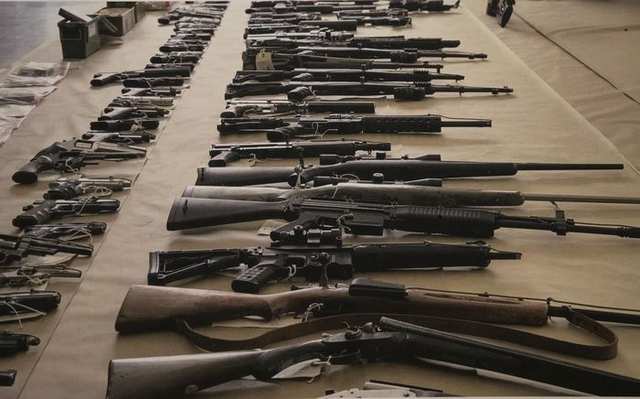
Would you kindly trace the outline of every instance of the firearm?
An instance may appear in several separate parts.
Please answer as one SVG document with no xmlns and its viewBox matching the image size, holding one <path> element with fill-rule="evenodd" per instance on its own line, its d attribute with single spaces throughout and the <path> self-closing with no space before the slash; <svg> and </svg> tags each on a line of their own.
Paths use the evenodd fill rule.
<svg viewBox="0 0 640 399">
<path fill-rule="evenodd" d="M 157 87 L 170 87 L 175 86 L 180 87 L 185 85 L 189 82 L 188 78 L 176 77 L 159 77 L 157 78 L 129 78 L 122 81 L 124 87 L 138 88 Z"/>
<path fill-rule="evenodd" d="M 58 219 L 67 216 L 83 216 L 93 214 L 113 213 L 117 212 L 120 206 L 120 202 L 115 199 L 98 199 L 94 197 L 90 197 L 85 199 L 69 200 L 47 200 L 35 201 L 33 204 L 23 207 L 23 213 L 15 217 L 12 222 L 15 227 L 22 228 L 33 225 L 46 223 L 54 219 Z"/>
<path fill-rule="evenodd" d="M 429 82 L 433 80 L 453 80 L 458 81 L 464 79 L 464 75 L 443 73 L 436 73 L 425 70 L 416 69 L 409 71 L 400 71 L 349 69 L 322 69 L 296 68 L 289 70 L 247 70 L 237 71 L 233 79 L 233 83 L 240 83 L 248 81 L 269 82 L 274 82 L 286 80 L 305 81 L 348 81 L 352 82 L 393 81 L 416 82 Z"/>
<path fill-rule="evenodd" d="M 133 96 L 120 96 L 115 98 L 109 103 L 108 107 L 172 107 L 174 103 L 174 99 L 169 97 L 149 96 Z"/>
<path fill-rule="evenodd" d="M 320 165 L 303 168 L 292 166 L 251 168 L 241 167 L 213 168 L 199 168 L 196 185 L 237 186 L 288 182 L 292 186 L 309 182 L 320 176 L 349 176 L 364 180 L 374 180 L 375 173 L 382 173 L 385 179 L 391 181 L 408 181 L 426 179 L 503 176 L 512 176 L 521 171 L 603 170 L 620 170 L 624 168 L 623 164 L 518 163 L 510 162 L 446 161 L 441 160 L 440 155 L 432 154 L 411 158 L 386 158 L 384 153 L 377 153 L 375 158 L 367 158 L 331 155 L 321 155 Z"/>
<path fill-rule="evenodd" d="M 182 89 L 174 87 L 170 87 L 166 88 L 124 88 L 120 91 L 124 95 L 119 98 L 130 98 L 128 97 L 148 99 L 152 97 L 159 98 L 165 98 L 172 101 L 176 97 L 182 94 Z"/>
<path fill-rule="evenodd" d="M 301 234 L 310 229 L 342 228 L 349 234 L 382 236 L 385 229 L 397 230 L 415 233 L 438 234 L 463 237 L 490 238 L 498 228 L 508 228 L 551 231 L 559 235 L 574 233 L 609 235 L 632 238 L 640 238 L 640 227 L 575 221 L 566 217 L 563 211 L 557 209 L 555 217 L 533 216 L 510 216 L 500 212 L 467 208 L 453 208 L 350 202 L 329 200 L 297 199 L 275 202 L 189 198 L 178 198 L 173 203 L 167 222 L 167 230 L 181 230 L 271 219 L 284 219 L 288 223 L 270 232 L 272 241 L 284 244 L 292 241 L 296 242 Z"/>
<path fill-rule="evenodd" d="M 370 380 L 365 382 L 362 388 L 352 388 L 337 392 L 333 390 L 326 391 L 324 396 L 319 397 L 316 399 L 338 399 L 350 397 L 365 399 L 371 399 L 384 397 L 389 398 L 422 397 L 442 397 L 455 396 L 438 389 L 389 382 L 378 380 Z"/>
<path fill-rule="evenodd" d="M 40 339 L 36 336 L 25 334 L 14 333 L 7 331 L 2 331 L 0 334 L 0 357 L 9 356 L 28 350 L 30 346 L 36 346 L 40 344 Z"/>
<path fill-rule="evenodd" d="M 130 144 L 138 144 L 149 143 L 156 138 L 155 134 L 145 131 L 110 132 L 94 131 L 90 131 L 81 135 L 82 139 L 94 142 L 102 142 L 116 144 L 121 144 L 125 145 Z"/>
<path fill-rule="evenodd" d="M 240 272 L 230 284 L 234 292 L 257 293 L 269 282 L 294 277 L 301 277 L 310 282 L 321 282 L 326 285 L 329 279 L 347 280 L 359 273 L 420 269 L 485 268 L 494 260 L 520 259 L 521 253 L 497 251 L 485 245 L 470 244 L 466 245 L 441 244 L 427 242 L 413 243 L 388 243 L 330 246 L 319 248 L 302 245 L 279 247 L 183 251 L 156 251 L 149 254 L 150 264 L 147 279 L 149 285 L 163 285 L 195 277 L 201 277 L 232 268 L 247 266 L 246 270 Z"/>
<path fill-rule="evenodd" d="M 224 14 L 223 12 L 209 11 L 192 11 L 180 9 L 176 9 L 169 12 L 166 16 L 160 17 L 157 20 L 159 24 L 163 25 L 167 25 L 174 21 L 178 21 L 185 17 L 191 17 L 201 19 L 205 19 L 209 20 L 211 24 L 219 25 L 221 19 Z"/>
<path fill-rule="evenodd" d="M 155 55 L 151 57 L 149 62 L 154 64 L 165 63 L 183 63 L 185 62 L 197 64 L 204 53 L 200 52 L 188 51 L 190 52 L 182 52 L 160 53 Z"/>
<path fill-rule="evenodd" d="M 507 24 L 513 12 L 513 9 L 515 4 L 515 0 L 487 0 L 486 14 L 491 16 L 496 17 L 497 21 L 500 26 L 504 28 Z"/>
<path fill-rule="evenodd" d="M 243 54 L 243 59 L 250 59 L 255 58 L 258 53 L 262 52 L 281 54 L 294 54 L 302 53 L 308 55 L 331 57 L 351 58 L 364 60 L 369 59 L 387 59 L 392 62 L 412 63 L 417 62 L 423 58 L 438 58 L 442 59 L 451 58 L 476 59 L 486 59 L 487 55 L 483 53 L 477 53 L 457 51 L 404 49 L 363 48 L 349 47 L 304 46 L 292 49 L 288 48 L 270 47 L 249 47 Z"/>
<path fill-rule="evenodd" d="M 197 19 L 193 19 L 185 18 L 182 22 L 178 22 L 174 24 L 174 33 L 200 34 L 205 34 L 214 35 L 217 25 L 209 24 Z"/>
<path fill-rule="evenodd" d="M 402 36 L 378 37 L 355 37 L 351 34 L 347 35 L 336 35 L 334 31 L 321 34 L 301 36 L 301 34 L 287 36 L 287 34 L 273 35 L 264 37 L 258 36 L 248 36 L 246 45 L 254 47 L 258 46 L 288 48 L 296 48 L 300 46 L 318 46 L 329 43 L 334 47 L 342 46 L 347 47 L 398 50 L 396 49 L 437 50 L 450 47 L 457 47 L 461 44 L 459 40 L 447 40 L 440 38 L 406 38 Z"/>
<path fill-rule="evenodd" d="M 171 34 L 170 40 L 196 40 L 204 42 L 208 42 L 212 39 L 213 33 L 176 33 L 172 35 Z"/>
<path fill-rule="evenodd" d="M 21 291 L 5 293 L 0 293 L 0 316 L 15 316 L 21 319 L 37 317 L 57 308 L 61 300 L 61 294 L 55 291 L 32 290 L 28 291 Z"/>
<path fill-rule="evenodd" d="M 344 113 L 353 112 L 359 114 L 371 114 L 375 113 L 375 104 L 371 102 L 321 101 L 308 101 L 297 103 L 285 100 L 270 100 L 228 100 L 226 108 L 220 115 L 221 118 L 234 118 L 241 117 L 253 114 L 264 115 L 300 114 L 315 113 Z"/>
<path fill-rule="evenodd" d="M 74 243 L 63 240 L 48 238 L 40 238 L 27 235 L 23 236 L 17 236 L 0 234 L 0 266 L 6 266 L 18 261 L 28 256 L 41 256 L 54 255 L 60 252 L 65 253 L 87 256 L 92 256 L 93 246 L 89 244 Z"/>
<path fill-rule="evenodd" d="M 295 24 L 279 23 L 254 25 L 250 25 L 245 28 L 244 38 L 249 35 L 260 34 L 267 34 L 280 32 L 305 31 L 312 31 L 320 29 L 325 29 L 341 31 L 356 31 L 358 27 L 358 22 L 353 20 L 311 20 L 309 21 L 301 21 Z"/>
<path fill-rule="evenodd" d="M 109 132 L 113 132 L 130 131 L 128 130 L 136 131 L 140 129 L 158 129 L 160 121 L 156 119 L 138 118 L 132 118 L 130 119 L 98 120 L 90 122 L 90 130 L 99 130 Z"/>
<path fill-rule="evenodd" d="M 103 109 L 102 115 L 98 119 L 99 121 L 110 120 L 136 119 L 162 118 L 169 115 L 170 111 L 164 107 L 152 106 L 143 106 L 145 107 L 138 106 L 132 107 L 110 106 Z"/>
<path fill-rule="evenodd" d="M 272 14 L 268 16 L 261 17 L 259 16 L 254 16 L 257 14 L 252 14 L 251 18 L 247 21 L 249 26 L 255 25 L 279 23 L 296 24 L 302 21 L 313 20 L 320 20 L 321 18 L 320 13 L 298 14 L 293 14 Z"/>
<path fill-rule="evenodd" d="M 331 4 L 323 2 L 322 4 L 304 4 L 306 5 L 298 4 L 280 4 L 276 7 L 253 7 L 246 9 L 245 13 L 249 14 L 269 12 L 289 13 L 298 12 L 328 14 L 351 10 L 375 10 L 377 5 L 371 4 L 353 4 L 349 5 L 345 4 Z M 338 30 L 338 28 L 332 28 L 330 29 Z"/>
<path fill-rule="evenodd" d="M 395 62 L 367 59 L 360 59 L 340 57 L 329 57 L 306 54 L 298 54 L 272 53 L 270 68 L 265 68 L 256 63 L 255 57 L 243 57 L 243 69 L 248 70 L 274 69 L 279 70 L 286 70 L 296 68 L 335 69 L 408 69 L 434 69 L 439 72 L 443 68 L 443 64 L 436 64 L 425 61 L 423 62 Z"/>
<path fill-rule="evenodd" d="M 315 186 L 310 188 L 298 187 L 290 189 L 254 186 L 241 187 L 187 186 L 181 197 L 220 199 L 254 200 L 259 201 L 285 201 L 293 198 L 330 199 L 345 201 L 400 204 L 409 205 L 451 207 L 519 206 L 528 201 L 541 201 L 555 203 L 564 203 L 568 202 L 585 203 L 640 204 L 640 197 L 626 197 L 586 195 L 532 193 L 524 193 L 516 191 L 506 191 L 442 188 L 437 185 L 440 181 L 433 182 L 427 179 L 407 182 L 400 184 L 382 184 L 378 182 L 343 182 L 335 184 Z M 378 181 L 383 181 L 384 176 L 377 176 Z"/>
<path fill-rule="evenodd" d="M 345 10 L 337 11 L 335 14 L 338 19 L 348 19 L 351 17 L 357 17 L 355 18 L 364 17 L 406 17 L 410 14 L 407 10 L 399 8 L 393 9 L 386 8 L 388 9 L 365 9 Z"/>
<path fill-rule="evenodd" d="M 77 197 L 88 194 L 97 193 L 102 195 L 109 194 L 113 192 L 121 192 L 131 187 L 132 180 L 126 178 L 109 177 L 105 178 L 60 178 L 55 181 L 50 183 L 47 192 L 42 196 L 46 200 L 70 200 Z"/>
<path fill-rule="evenodd" d="M 136 158 L 143 158 L 146 154 L 146 150 L 138 147 L 93 142 L 88 140 L 73 139 L 60 142 L 56 142 L 37 153 L 35 157 L 13 174 L 12 178 L 14 182 L 22 184 L 32 184 L 37 182 L 39 173 L 49 170 L 55 170 L 63 172 L 74 171 L 86 165 L 93 165 L 97 161 L 119 161 Z"/>
<path fill-rule="evenodd" d="M 325 334 L 321 338 L 269 349 L 239 350 L 213 353 L 112 360 L 109 365 L 107 389 L 107 399 L 138 399 L 181 398 L 186 392 L 191 393 L 246 376 L 252 376 L 259 380 L 269 381 L 273 376 L 292 365 L 308 360 L 318 359 L 329 364 L 361 364 L 372 362 L 406 362 L 415 363 L 417 359 L 424 358 L 438 362 L 452 363 L 467 368 L 476 368 L 596 395 L 636 396 L 640 394 L 640 380 L 563 361 L 470 338 L 467 335 L 483 336 L 482 332 L 476 331 L 468 324 L 469 332 L 442 325 L 432 328 L 382 316 L 377 322 L 349 328 L 339 333 Z M 502 340 L 515 341 L 516 332 L 512 330 L 511 338 L 502 337 Z M 448 332 L 452 330 L 460 334 Z"/>
<path fill-rule="evenodd" d="M 338 15 L 338 21 L 356 21 L 358 25 L 362 26 L 366 25 L 375 26 L 402 26 L 411 25 L 412 21 L 411 17 L 404 15 L 398 15 L 398 14 L 383 16 L 365 15 L 367 14 L 355 15 L 354 14 L 348 15 L 342 14 L 339 10 Z"/>
<path fill-rule="evenodd" d="M 17 370 L 13 369 L 8 369 L 6 370 L 0 370 L 0 386 L 11 386 L 14 384 L 16 376 L 17 376 Z"/>
<path fill-rule="evenodd" d="M 174 67 L 168 68 L 147 69 L 135 71 L 129 71 L 114 73 L 101 73 L 95 74 L 93 78 L 90 82 L 91 86 L 98 87 L 113 83 L 120 82 L 126 79 L 137 78 L 171 77 L 181 76 L 184 77 L 188 77 L 192 74 L 190 68 L 179 67 Z"/>
<path fill-rule="evenodd" d="M 190 51 L 204 51 L 207 47 L 207 45 L 200 42 L 195 43 L 193 42 L 189 43 L 184 41 L 183 42 L 171 41 L 167 41 L 166 43 L 159 47 L 159 51 L 163 53 L 179 52 Z"/>
<path fill-rule="evenodd" d="M 443 12 L 448 11 L 459 8 L 460 0 L 456 0 L 453 4 L 447 4 L 441 0 L 389 0 L 389 8 L 403 8 L 409 11 Z"/>
<path fill-rule="evenodd" d="M 328 153 L 332 153 L 346 155 L 354 155 L 359 151 L 389 151 L 391 148 L 391 144 L 382 142 L 372 142 L 357 140 L 314 140 L 310 141 L 298 141 L 282 143 L 255 143 L 233 144 L 213 144 L 209 152 L 211 157 L 208 166 L 215 167 L 225 166 L 229 163 L 241 159 L 258 158 L 256 159 L 313 157 Z"/>
<path fill-rule="evenodd" d="M 63 239 L 67 241 L 77 240 L 88 236 L 99 235 L 103 234 L 106 230 L 107 225 L 103 222 L 90 222 L 86 223 L 69 223 L 43 224 L 24 227 L 23 236 L 27 236 L 36 238 Z"/>
<path fill-rule="evenodd" d="M 453 127 L 491 127 L 491 120 L 483 119 L 459 118 L 448 118 L 437 115 L 382 115 L 364 116 L 345 114 L 333 114 L 327 117 L 302 116 L 279 118 L 274 117 L 258 118 L 253 117 L 243 118 L 222 118 L 217 130 L 222 134 L 237 133 L 255 133 L 262 132 L 266 133 L 268 140 L 272 142 L 287 141 L 291 139 L 298 139 L 303 140 L 321 137 L 327 134 L 331 135 L 360 134 L 364 133 L 387 134 L 411 134 L 440 133 L 442 128 Z"/>
</svg>

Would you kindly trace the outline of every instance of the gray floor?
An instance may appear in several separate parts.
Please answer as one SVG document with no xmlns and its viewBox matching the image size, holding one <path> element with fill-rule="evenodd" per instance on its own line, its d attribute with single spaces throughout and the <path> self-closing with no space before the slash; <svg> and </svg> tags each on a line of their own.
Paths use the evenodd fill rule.
<svg viewBox="0 0 640 399">
<path fill-rule="evenodd" d="M 79 15 L 90 13 L 104 7 L 105 1 L 13 1 L 5 2 L 0 0 L 0 68 L 6 68 L 18 61 L 31 51 L 47 41 L 58 38 L 57 22 L 62 18 L 57 15 L 58 9 L 62 7 Z"/>
</svg>

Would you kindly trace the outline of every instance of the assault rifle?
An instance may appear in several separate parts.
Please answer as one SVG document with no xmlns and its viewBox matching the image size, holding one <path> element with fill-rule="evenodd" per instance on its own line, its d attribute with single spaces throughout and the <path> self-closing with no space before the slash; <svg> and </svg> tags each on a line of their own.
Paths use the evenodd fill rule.
<svg viewBox="0 0 640 399">
<path fill-rule="evenodd" d="M 34 335 L 14 333 L 7 331 L 2 331 L 0 334 L 0 357 L 10 356 L 28 350 L 30 346 L 36 346 L 40 344 L 40 339 Z"/>
<path fill-rule="evenodd" d="M 382 236 L 385 229 L 398 230 L 408 232 L 482 238 L 492 238 L 496 229 L 508 228 L 551 231 L 559 235 L 570 233 L 598 234 L 632 238 L 640 238 L 640 227 L 575 221 L 566 217 L 563 211 L 557 209 L 555 217 L 531 216 L 514 216 L 492 211 L 467 208 L 452 208 L 349 202 L 328 200 L 298 199 L 275 202 L 189 198 L 178 198 L 173 203 L 167 222 L 167 229 L 171 231 L 273 219 L 284 219 L 288 223 L 271 231 L 271 240 L 281 244 L 298 241 L 310 229 L 342 228 L 349 234 Z"/>
<path fill-rule="evenodd" d="M 78 240 L 88 236 L 99 235 L 103 234 L 106 230 L 106 223 L 100 222 L 91 222 L 87 223 L 68 223 L 46 224 L 27 226 L 23 231 L 23 236 L 45 239 L 63 239 L 66 241 Z"/>
<path fill-rule="evenodd" d="M 120 206 L 120 202 L 115 199 L 98 199 L 94 197 L 90 197 L 85 199 L 69 200 L 49 200 L 35 201 L 33 204 L 23 207 L 23 212 L 14 218 L 12 223 L 15 227 L 22 228 L 33 225 L 46 223 L 53 219 L 57 219 L 68 216 L 82 216 L 94 214 L 113 213 L 117 212 Z"/>
<path fill-rule="evenodd" d="M 30 290 L 32 291 L 21 291 L 6 293 L 0 293 L 0 316 L 10 317 L 14 316 L 21 320 L 38 317 L 43 315 L 50 311 L 56 309 L 61 300 L 61 294 L 55 291 Z"/>
<path fill-rule="evenodd" d="M 84 195 L 95 193 L 103 195 L 115 192 L 120 192 L 131 187 L 131 179 L 113 177 L 101 178 L 82 178 L 60 178 L 55 181 L 50 183 L 47 192 L 42 196 L 46 200 L 69 200 Z"/>
<path fill-rule="evenodd" d="M 404 26 L 409 25 L 413 22 L 410 16 L 393 13 L 387 13 L 390 15 L 381 15 L 351 14 L 348 15 L 343 13 L 344 11 L 338 11 L 337 15 L 339 21 L 356 21 L 358 25 L 362 26 L 366 25 L 375 26 Z"/>
<path fill-rule="evenodd" d="M 362 388 L 352 388 L 340 391 L 329 390 L 324 393 L 326 394 L 316 399 L 337 399 L 348 398 L 371 399 L 384 397 L 385 398 L 429 397 L 456 396 L 437 389 L 419 386 L 409 385 L 379 380 L 370 380 L 365 382 Z"/>
<path fill-rule="evenodd" d="M 156 138 L 155 134 L 145 131 L 110 132 L 96 131 L 89 131 L 81 135 L 82 139 L 94 142 L 102 142 L 116 144 L 131 145 L 149 143 Z"/>
<path fill-rule="evenodd" d="M 197 42 L 175 41 L 169 40 L 164 44 L 159 47 L 159 51 L 163 53 L 179 52 L 190 51 L 204 51 L 207 47 L 207 43 Z"/>
<path fill-rule="evenodd" d="M 443 117 L 439 115 L 385 115 L 359 116 L 347 114 L 333 114 L 327 117 L 319 117 L 303 116 L 279 118 L 275 117 L 257 118 L 253 117 L 245 118 L 222 118 L 217 130 L 222 134 L 237 133 L 266 133 L 269 141 L 274 142 L 280 142 L 295 139 L 305 140 L 321 137 L 326 134 L 333 135 L 358 134 L 365 133 L 388 134 L 411 134 L 440 133 L 442 128 L 453 127 L 491 127 L 491 120 L 466 118 L 462 119 Z"/>
<path fill-rule="evenodd" d="M 281 32 L 299 32 L 312 31 L 320 29 L 326 29 L 338 31 L 350 31 L 355 32 L 358 27 L 358 22 L 351 20 L 311 20 L 307 21 L 302 21 L 296 24 L 278 23 L 254 25 L 250 25 L 245 28 L 244 39 L 249 35 L 262 34 L 269 34 Z"/>
<path fill-rule="evenodd" d="M 398 69 L 434 69 L 439 72 L 443 68 L 443 64 L 434 64 L 426 61 L 422 62 L 394 62 L 369 59 L 360 59 L 340 57 L 328 57 L 306 54 L 297 54 L 273 53 L 271 56 L 271 62 L 268 69 L 256 62 L 255 57 L 243 57 L 243 69 L 248 70 L 260 70 L 267 69 L 286 70 L 296 68 L 335 69 Z"/>
<path fill-rule="evenodd" d="M 122 81 L 124 87 L 138 88 L 157 87 L 171 87 L 175 86 L 180 87 L 185 85 L 189 82 L 188 78 L 176 77 L 158 77 L 156 78 L 129 78 Z"/>
<path fill-rule="evenodd" d="M 225 166 L 229 163 L 241 159 L 248 159 L 255 158 L 259 159 L 278 158 L 288 158 L 315 157 L 322 154 L 331 153 L 346 155 L 354 155 L 359 151 L 387 151 L 391 149 L 391 144 L 382 142 L 370 142 L 358 140 L 311 140 L 311 141 L 276 143 L 256 143 L 234 144 L 215 144 L 211 146 L 210 153 L 211 159 L 208 166 L 215 167 Z"/>
<path fill-rule="evenodd" d="M 89 244 L 80 244 L 57 239 L 32 237 L 28 235 L 22 236 L 16 236 L 0 234 L 0 266 L 6 266 L 18 261 L 28 256 L 39 256 L 54 255 L 60 252 L 65 253 L 87 256 L 92 256 L 93 246 Z"/>
<path fill-rule="evenodd" d="M 152 106 L 141 107 L 139 106 L 128 107 L 110 106 L 103 109 L 102 115 L 98 119 L 99 121 L 108 120 L 138 119 L 162 118 L 169 115 L 170 111 L 166 107 Z"/>
<path fill-rule="evenodd" d="M 114 73 L 101 73 L 95 74 L 93 78 L 90 82 L 91 86 L 98 87 L 113 83 L 120 82 L 126 79 L 137 78 L 173 77 L 179 76 L 184 77 L 189 77 L 191 74 L 191 69 L 182 67 L 176 67 L 171 67 L 151 69 L 147 69 L 136 71 L 129 71 Z"/>
<path fill-rule="evenodd" d="M 219 24 L 224 14 L 226 7 L 221 5 L 219 8 L 210 10 L 201 9 L 179 8 L 170 11 L 166 16 L 160 17 L 157 20 L 160 25 L 167 25 L 173 22 L 181 20 L 186 17 L 189 17 L 209 20 L 211 24 Z"/>
<path fill-rule="evenodd" d="M 74 139 L 64 141 L 55 143 L 37 153 L 33 159 L 13 174 L 12 178 L 14 182 L 22 184 L 32 184 L 37 182 L 39 173 L 49 170 L 55 170 L 63 172 L 74 171 L 86 165 L 90 165 L 95 164 L 95 161 L 119 161 L 136 158 L 143 158 L 146 154 L 146 150 L 138 147 L 100 143 L 84 140 Z"/>
<path fill-rule="evenodd" d="M 226 109 L 220 115 L 221 118 L 235 118 L 242 117 L 253 114 L 276 116 L 286 114 L 327 113 L 347 113 L 351 112 L 359 114 L 371 114 L 375 113 L 375 105 L 373 102 L 321 101 L 309 101 L 298 103 L 285 100 L 228 100 Z"/>
<path fill-rule="evenodd" d="M 197 40 L 205 42 L 209 42 L 211 39 L 213 35 L 212 33 L 174 33 L 170 38 L 170 40 Z"/>
<path fill-rule="evenodd" d="M 160 121 L 156 119 L 140 118 L 128 118 L 125 116 L 126 119 L 100 120 L 90 122 L 90 129 L 104 131 L 108 132 L 135 131 L 142 129 L 158 129 Z"/>
<path fill-rule="evenodd" d="M 386 59 L 392 62 L 414 63 L 424 58 L 437 58 L 442 59 L 451 58 L 474 59 L 487 59 L 486 53 L 477 53 L 458 51 L 435 50 L 399 49 L 394 49 L 354 47 L 303 46 L 294 48 L 264 47 L 249 47 L 243 54 L 243 59 L 254 59 L 260 52 L 280 54 L 300 54 L 333 57 L 353 58 L 362 60 L 371 59 Z"/>
<path fill-rule="evenodd" d="M 133 96 L 119 96 L 115 98 L 109 103 L 108 107 L 172 107 L 174 103 L 174 99 L 169 97 L 151 96 Z"/>
<path fill-rule="evenodd" d="M 419 358 L 459 365 L 465 368 L 478 368 L 523 379 L 596 395 L 635 396 L 640 394 L 640 380 L 575 364 L 528 352 L 488 343 L 468 336 L 491 336 L 485 331 L 477 331 L 482 327 L 474 323 L 453 322 L 455 326 L 434 322 L 421 323 L 414 318 L 395 317 L 378 317 L 376 322 L 349 328 L 339 333 L 325 334 L 321 338 L 269 349 L 237 350 L 212 353 L 112 360 L 109 365 L 107 395 L 109 399 L 137 399 L 182 398 L 186 392 L 191 393 L 246 376 L 252 376 L 259 380 L 268 381 L 277 374 L 290 366 L 307 360 L 318 359 L 329 364 L 361 364 L 372 362 L 415 362 Z M 525 340 L 515 330 L 503 329 L 511 333 L 501 337 L 503 341 L 516 342 Z M 282 333 L 280 337 L 291 338 Z"/>
<path fill-rule="evenodd" d="M 464 79 L 464 75 L 443 73 L 434 73 L 427 70 L 416 69 L 409 71 L 400 71 L 349 69 L 322 69 L 296 68 L 289 70 L 247 70 L 237 71 L 233 79 L 233 83 L 240 83 L 248 81 L 269 82 L 274 82 L 286 80 L 305 81 L 348 81 L 352 82 L 393 81 L 416 82 L 428 82 L 434 80 L 453 80 L 458 81 Z"/>
<path fill-rule="evenodd" d="M 480 269 L 486 268 L 493 260 L 520 259 L 521 253 L 497 251 L 485 245 L 457 245 L 426 242 L 422 243 L 401 243 L 361 244 L 350 246 L 316 248 L 303 245 L 277 248 L 252 248 L 184 251 L 150 252 L 150 265 L 147 280 L 150 285 L 162 285 L 195 277 L 201 277 L 232 268 L 247 266 L 246 270 L 239 273 L 230 284 L 234 292 L 256 293 L 269 282 L 294 277 L 300 277 L 313 282 L 321 281 L 326 286 L 330 280 L 338 279 L 343 280 L 350 279 L 357 273 L 425 269 L 475 268 Z"/>
<path fill-rule="evenodd" d="M 296 14 L 288 13 L 290 14 L 272 14 L 268 16 L 257 16 L 256 14 L 252 14 L 252 15 L 248 21 L 248 26 L 257 25 L 279 23 L 296 24 L 302 21 L 315 20 L 320 20 L 322 16 L 318 13 Z"/>
<path fill-rule="evenodd" d="M 439 38 L 406 38 L 402 36 L 378 37 L 353 37 L 353 35 L 336 35 L 335 32 L 318 32 L 322 34 L 313 35 L 308 33 L 305 37 L 300 34 L 287 36 L 287 34 L 273 35 L 265 37 L 255 36 L 249 36 L 247 39 L 247 45 L 251 47 L 263 47 L 296 48 L 302 46 L 319 46 L 330 43 L 331 47 L 365 48 L 399 50 L 397 49 L 438 50 L 449 47 L 457 47 L 461 44 L 459 40 L 446 40 Z"/>
<path fill-rule="evenodd" d="M 186 51 L 182 52 L 159 53 L 151 57 L 149 62 L 154 64 L 165 63 L 182 63 L 186 62 L 195 64 L 198 63 L 203 53 L 198 51 Z"/>
<path fill-rule="evenodd" d="M 174 87 L 170 87 L 166 88 L 123 88 L 120 92 L 124 95 L 119 98 L 141 98 L 145 99 L 152 98 L 164 98 L 173 101 L 173 97 L 174 98 L 182 94 L 182 89 Z"/>
<path fill-rule="evenodd" d="M 506 176 L 512 176 L 521 171 L 601 170 L 620 170 L 624 168 L 624 164 L 592 164 L 538 163 L 490 162 L 466 161 L 443 161 L 438 154 L 426 155 L 413 158 L 386 158 L 384 153 L 379 153 L 372 159 L 345 156 L 325 155 L 320 157 L 320 165 L 303 168 L 286 166 L 253 168 L 239 167 L 215 168 L 198 168 L 197 185 L 238 186 L 287 182 L 292 186 L 309 182 L 320 176 L 349 176 L 363 180 L 373 180 L 376 173 L 382 173 L 385 179 L 391 181 L 408 181 L 433 178 L 439 179 L 448 178 Z"/>
<path fill-rule="evenodd" d="M 402 101 L 418 101 L 437 93 L 457 93 L 461 95 L 465 93 L 490 93 L 494 95 L 501 93 L 512 93 L 514 89 L 507 87 L 486 87 L 455 85 L 435 85 L 427 82 L 332 82 L 285 81 L 281 82 L 258 82 L 232 83 L 227 86 L 224 99 L 229 99 L 247 96 L 282 94 L 286 94 L 290 101 L 301 102 L 310 97 L 327 95 L 348 96 L 368 96 L 393 95 L 394 99 Z"/>
<path fill-rule="evenodd" d="M 590 195 L 553 194 L 539 193 L 524 193 L 516 191 L 504 191 L 444 188 L 437 185 L 439 181 L 433 182 L 428 179 L 396 184 L 385 184 L 370 182 L 346 182 L 333 185 L 322 185 L 309 188 L 301 187 L 290 189 L 254 186 L 241 187 L 187 186 L 181 197 L 220 199 L 268 201 L 283 201 L 295 198 L 330 199 L 348 201 L 410 205 L 452 207 L 519 206 L 528 201 L 539 201 L 555 203 L 575 202 L 582 203 L 640 204 L 640 197 L 625 197 Z M 377 176 L 382 181 L 384 176 Z"/>
</svg>

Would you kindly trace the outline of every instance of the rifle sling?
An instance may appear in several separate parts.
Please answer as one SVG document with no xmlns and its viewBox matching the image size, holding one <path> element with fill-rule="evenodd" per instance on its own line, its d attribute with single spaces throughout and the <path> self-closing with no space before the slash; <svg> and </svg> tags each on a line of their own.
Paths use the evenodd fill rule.
<svg viewBox="0 0 640 399">
<path fill-rule="evenodd" d="M 175 327 L 177 332 L 181 333 L 194 345 L 202 349 L 213 352 L 254 348 L 262 348 L 275 343 L 330 330 L 341 329 L 348 325 L 356 326 L 377 321 L 383 316 L 443 331 L 504 341 L 535 349 L 540 349 L 561 354 L 597 360 L 606 360 L 614 358 L 617 354 L 618 338 L 614 332 L 599 322 L 567 307 L 564 316 L 568 322 L 603 340 L 605 344 L 597 345 L 583 344 L 554 338 L 502 326 L 480 322 L 449 318 L 401 314 L 363 313 L 355 313 L 318 318 L 272 330 L 253 338 L 238 340 L 230 340 L 210 337 L 195 330 L 184 320 L 176 320 Z"/>
</svg>

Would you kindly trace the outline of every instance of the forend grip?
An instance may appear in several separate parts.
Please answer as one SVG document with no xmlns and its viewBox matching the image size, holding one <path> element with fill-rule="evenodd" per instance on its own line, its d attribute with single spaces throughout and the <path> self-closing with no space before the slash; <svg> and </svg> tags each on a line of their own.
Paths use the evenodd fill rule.
<svg viewBox="0 0 640 399">
<path fill-rule="evenodd" d="M 49 170 L 54 168 L 54 162 L 50 156 L 42 155 L 35 158 L 23 166 L 17 171 L 13 174 L 12 178 L 14 182 L 21 184 L 35 184 L 38 180 L 38 173 L 43 172 L 41 171 Z"/>
<path fill-rule="evenodd" d="M 52 210 L 56 205 L 56 201 L 50 200 L 46 200 L 41 202 L 24 208 L 24 212 L 14 218 L 12 222 L 14 226 L 22 229 L 23 228 L 40 224 L 44 224 L 48 222 L 52 219 Z"/>
<path fill-rule="evenodd" d="M 384 227 L 405 231 L 429 233 L 466 237 L 488 238 L 492 237 L 497 226 L 496 219 L 498 214 L 493 212 L 459 208 L 447 208 L 412 206 L 400 206 L 391 209 L 390 216 Z"/>
<path fill-rule="evenodd" d="M 369 133 L 400 133 L 423 132 L 441 132 L 440 118 L 435 116 L 427 115 L 385 115 L 383 116 L 368 116 L 362 117 L 363 131 Z"/>
<path fill-rule="evenodd" d="M 213 186 L 238 186 L 287 182 L 290 177 L 295 171 L 295 167 L 262 167 L 258 168 L 229 166 L 224 168 L 214 167 L 208 167 L 198 168 L 198 172 L 196 185 Z"/>
<path fill-rule="evenodd" d="M 256 294 L 264 286 L 270 281 L 274 279 L 279 270 L 274 265 L 257 265 L 250 268 L 236 276 L 232 282 L 231 285 L 232 290 L 236 292 Z"/>
</svg>

